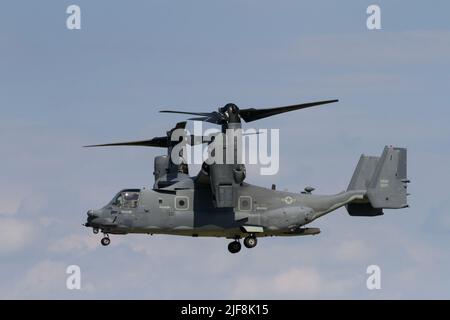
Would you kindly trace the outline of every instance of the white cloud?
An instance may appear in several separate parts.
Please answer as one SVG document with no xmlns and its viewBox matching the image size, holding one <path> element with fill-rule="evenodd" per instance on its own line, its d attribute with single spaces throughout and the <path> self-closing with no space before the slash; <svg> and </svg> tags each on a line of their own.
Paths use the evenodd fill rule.
<svg viewBox="0 0 450 320">
<path fill-rule="evenodd" d="M 39 215 L 49 207 L 49 198 L 48 194 L 40 193 L 42 192 L 36 192 L 31 193 L 22 199 L 20 204 L 17 210 L 19 214 L 28 216 Z"/>
<path fill-rule="evenodd" d="M 91 283 L 84 282 L 83 271 L 81 268 L 81 290 L 69 290 L 66 286 L 66 282 L 69 275 L 65 272 L 70 264 L 60 261 L 50 259 L 46 259 L 36 263 L 17 280 L 8 284 L 3 284 L 3 298 L 12 299 L 20 298 L 21 299 L 55 299 L 65 297 L 79 298 L 83 295 L 87 295 L 92 294 L 95 290 L 95 286 Z"/>
<path fill-rule="evenodd" d="M 28 244 L 34 239 L 35 231 L 33 225 L 25 220 L 12 218 L 0 218 L 0 254 L 6 254 L 14 252 L 24 248 Z"/>
<path fill-rule="evenodd" d="M 21 297 L 31 297 L 44 298 L 49 292 L 65 288 L 66 280 L 66 276 L 65 271 L 68 266 L 63 263 L 50 260 L 44 260 L 33 266 L 23 277 L 16 287 L 15 294 Z"/>
<path fill-rule="evenodd" d="M 272 284 L 273 288 L 277 294 L 291 294 L 294 296 L 302 295 L 311 296 L 315 296 L 320 292 L 322 287 L 324 287 L 324 281 L 321 276 L 316 269 L 308 268 L 300 268 L 296 269 L 293 269 L 283 273 L 279 274 L 272 279 Z"/>
<path fill-rule="evenodd" d="M 5 188 L 0 188 L 0 202 L 1 206 L 0 211 L 0 216 L 2 215 L 6 215 L 10 216 L 15 215 L 21 203 L 23 196 L 18 193 L 14 188 L 10 188 L 4 187 Z"/>
<path fill-rule="evenodd" d="M 75 251 L 80 252 L 90 251 L 94 250 L 100 246 L 100 239 L 87 234 L 72 234 L 64 237 L 55 241 L 50 244 L 49 249 L 51 252 L 60 253 L 66 253 Z"/>
<path fill-rule="evenodd" d="M 350 292 L 357 283 L 351 279 L 344 279 L 332 278 L 323 274 L 327 274 L 315 267 L 297 267 L 280 272 L 272 276 L 265 275 L 240 277 L 235 281 L 232 299 L 276 298 L 274 299 L 309 299 L 321 297 L 335 297 L 344 296 Z"/>
<path fill-rule="evenodd" d="M 340 244 L 335 253 L 336 258 L 342 261 L 355 261 L 361 260 L 365 258 L 370 255 L 368 252 L 369 249 L 362 240 L 354 239 L 352 240 L 345 240 Z"/>
</svg>

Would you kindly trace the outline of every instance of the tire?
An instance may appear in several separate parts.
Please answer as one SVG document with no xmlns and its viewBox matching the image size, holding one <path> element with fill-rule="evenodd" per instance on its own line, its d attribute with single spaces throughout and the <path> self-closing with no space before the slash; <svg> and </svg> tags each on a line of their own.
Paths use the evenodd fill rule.
<svg viewBox="0 0 450 320">
<path fill-rule="evenodd" d="M 257 244 L 257 238 L 253 236 L 248 236 L 244 239 L 244 243 L 245 247 L 250 248 L 254 248 Z"/>
<path fill-rule="evenodd" d="M 235 254 L 233 253 L 238 253 L 241 249 L 241 245 L 238 241 L 234 241 L 230 243 L 229 242 L 228 248 L 229 252 Z"/>
<path fill-rule="evenodd" d="M 108 246 L 110 243 L 110 239 L 106 237 L 105 237 L 101 239 L 101 244 L 104 246 Z"/>
</svg>

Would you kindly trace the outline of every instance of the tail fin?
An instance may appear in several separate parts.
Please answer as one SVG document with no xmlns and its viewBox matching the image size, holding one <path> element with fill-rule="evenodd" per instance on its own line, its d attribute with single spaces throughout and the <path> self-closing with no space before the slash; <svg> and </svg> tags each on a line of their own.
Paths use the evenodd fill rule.
<svg viewBox="0 0 450 320">
<path fill-rule="evenodd" d="M 396 209 L 408 207 L 407 202 L 407 184 L 409 181 L 407 178 L 407 150 L 404 148 L 388 147 L 386 145 L 381 157 L 375 157 L 362 155 L 359 161 L 349 185 L 348 190 L 366 190 L 366 196 L 364 200 L 347 204 L 347 210 L 351 216 L 375 216 L 383 214 L 383 209 Z"/>
</svg>

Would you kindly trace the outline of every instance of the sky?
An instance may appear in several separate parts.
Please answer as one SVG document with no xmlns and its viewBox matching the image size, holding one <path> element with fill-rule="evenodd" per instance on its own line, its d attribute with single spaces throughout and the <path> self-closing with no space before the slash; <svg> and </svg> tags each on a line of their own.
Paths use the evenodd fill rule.
<svg viewBox="0 0 450 320">
<path fill-rule="evenodd" d="M 446 1 L 380 1 L 382 30 L 368 30 L 366 9 L 373 1 L 235 1 L 119 1 L 53 0 L 34 1 L 6 0 L 0 6 L 0 299 L 301 299 L 450 299 L 450 204 L 447 183 L 450 179 L 450 113 L 448 106 L 450 87 L 450 3 Z M 256 248 L 233 255 L 227 251 L 228 239 L 138 235 L 112 236 L 111 246 L 101 247 L 99 236 L 83 226 L 87 210 L 103 206 L 122 188 L 152 186 L 153 158 L 164 150 L 141 148 L 82 149 L 86 144 L 150 138 L 162 134 L 184 116 L 157 113 L 162 109 L 209 111 L 232 101 L 242 108 L 277 106 L 337 98 L 340 102 L 257 121 L 256 128 L 280 128 L 280 170 L 276 176 L 260 176 L 257 166 L 248 169 L 247 182 L 269 187 L 274 182 L 278 188 L 296 192 L 311 184 L 317 193 L 329 194 L 345 190 L 361 153 L 380 156 L 385 144 L 408 148 L 409 209 L 387 211 L 380 217 L 352 217 L 342 208 L 313 222 L 310 226 L 320 228 L 322 233 L 313 237 L 261 238 Z M 66 8 L 73 3 L 81 7 L 81 30 L 66 29 Z M 81 290 L 66 289 L 67 266 L 78 265 L 81 270 Z M 381 290 L 367 290 L 367 266 L 378 265 L 381 271 Z"/>
</svg>

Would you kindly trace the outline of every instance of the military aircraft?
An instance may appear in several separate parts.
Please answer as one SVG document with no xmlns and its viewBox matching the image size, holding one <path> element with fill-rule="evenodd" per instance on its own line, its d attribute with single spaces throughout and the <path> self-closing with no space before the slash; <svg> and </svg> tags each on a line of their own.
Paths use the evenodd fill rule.
<svg viewBox="0 0 450 320">
<path fill-rule="evenodd" d="M 278 191 L 274 184 L 270 189 L 245 182 L 246 174 L 245 166 L 235 156 L 232 163 L 204 163 L 196 176 L 190 176 L 188 165 L 182 161 L 175 161 L 172 150 L 180 143 L 191 145 L 210 143 L 212 139 L 205 137 L 188 136 L 173 138 L 173 133 L 178 130 L 185 130 L 186 122 L 180 122 L 164 136 L 147 140 L 91 145 L 85 147 L 112 146 L 141 146 L 166 148 L 168 153 L 154 158 L 154 184 L 152 188 L 132 189 L 125 189 L 117 193 L 110 202 L 102 208 L 88 211 L 85 226 L 92 228 L 96 235 L 100 230 L 104 235 L 100 243 L 105 246 L 110 244 L 109 234 L 123 235 L 131 233 L 152 234 L 162 234 L 198 237 L 222 237 L 233 240 L 228 245 L 229 252 L 236 253 L 241 250 L 241 238 L 246 248 L 255 248 L 258 237 L 279 236 L 296 236 L 315 235 L 321 232 L 318 228 L 305 227 L 315 220 L 345 205 L 349 215 L 370 217 L 384 215 L 383 209 L 407 208 L 407 152 L 405 148 L 386 146 L 380 157 L 361 155 L 346 191 L 331 195 L 313 195 L 314 188 L 308 187 L 301 193 Z M 239 130 L 243 121 L 250 122 L 283 113 L 335 102 L 339 100 L 328 100 L 282 107 L 259 109 L 252 108 L 240 109 L 234 104 L 229 103 L 213 112 L 190 112 L 165 110 L 160 112 L 194 115 L 189 120 L 210 122 L 222 126 L 221 134 L 225 135 L 226 130 Z M 225 148 L 236 148 L 229 139 L 225 139 Z M 182 159 L 183 151 L 178 153 Z"/>
</svg>

